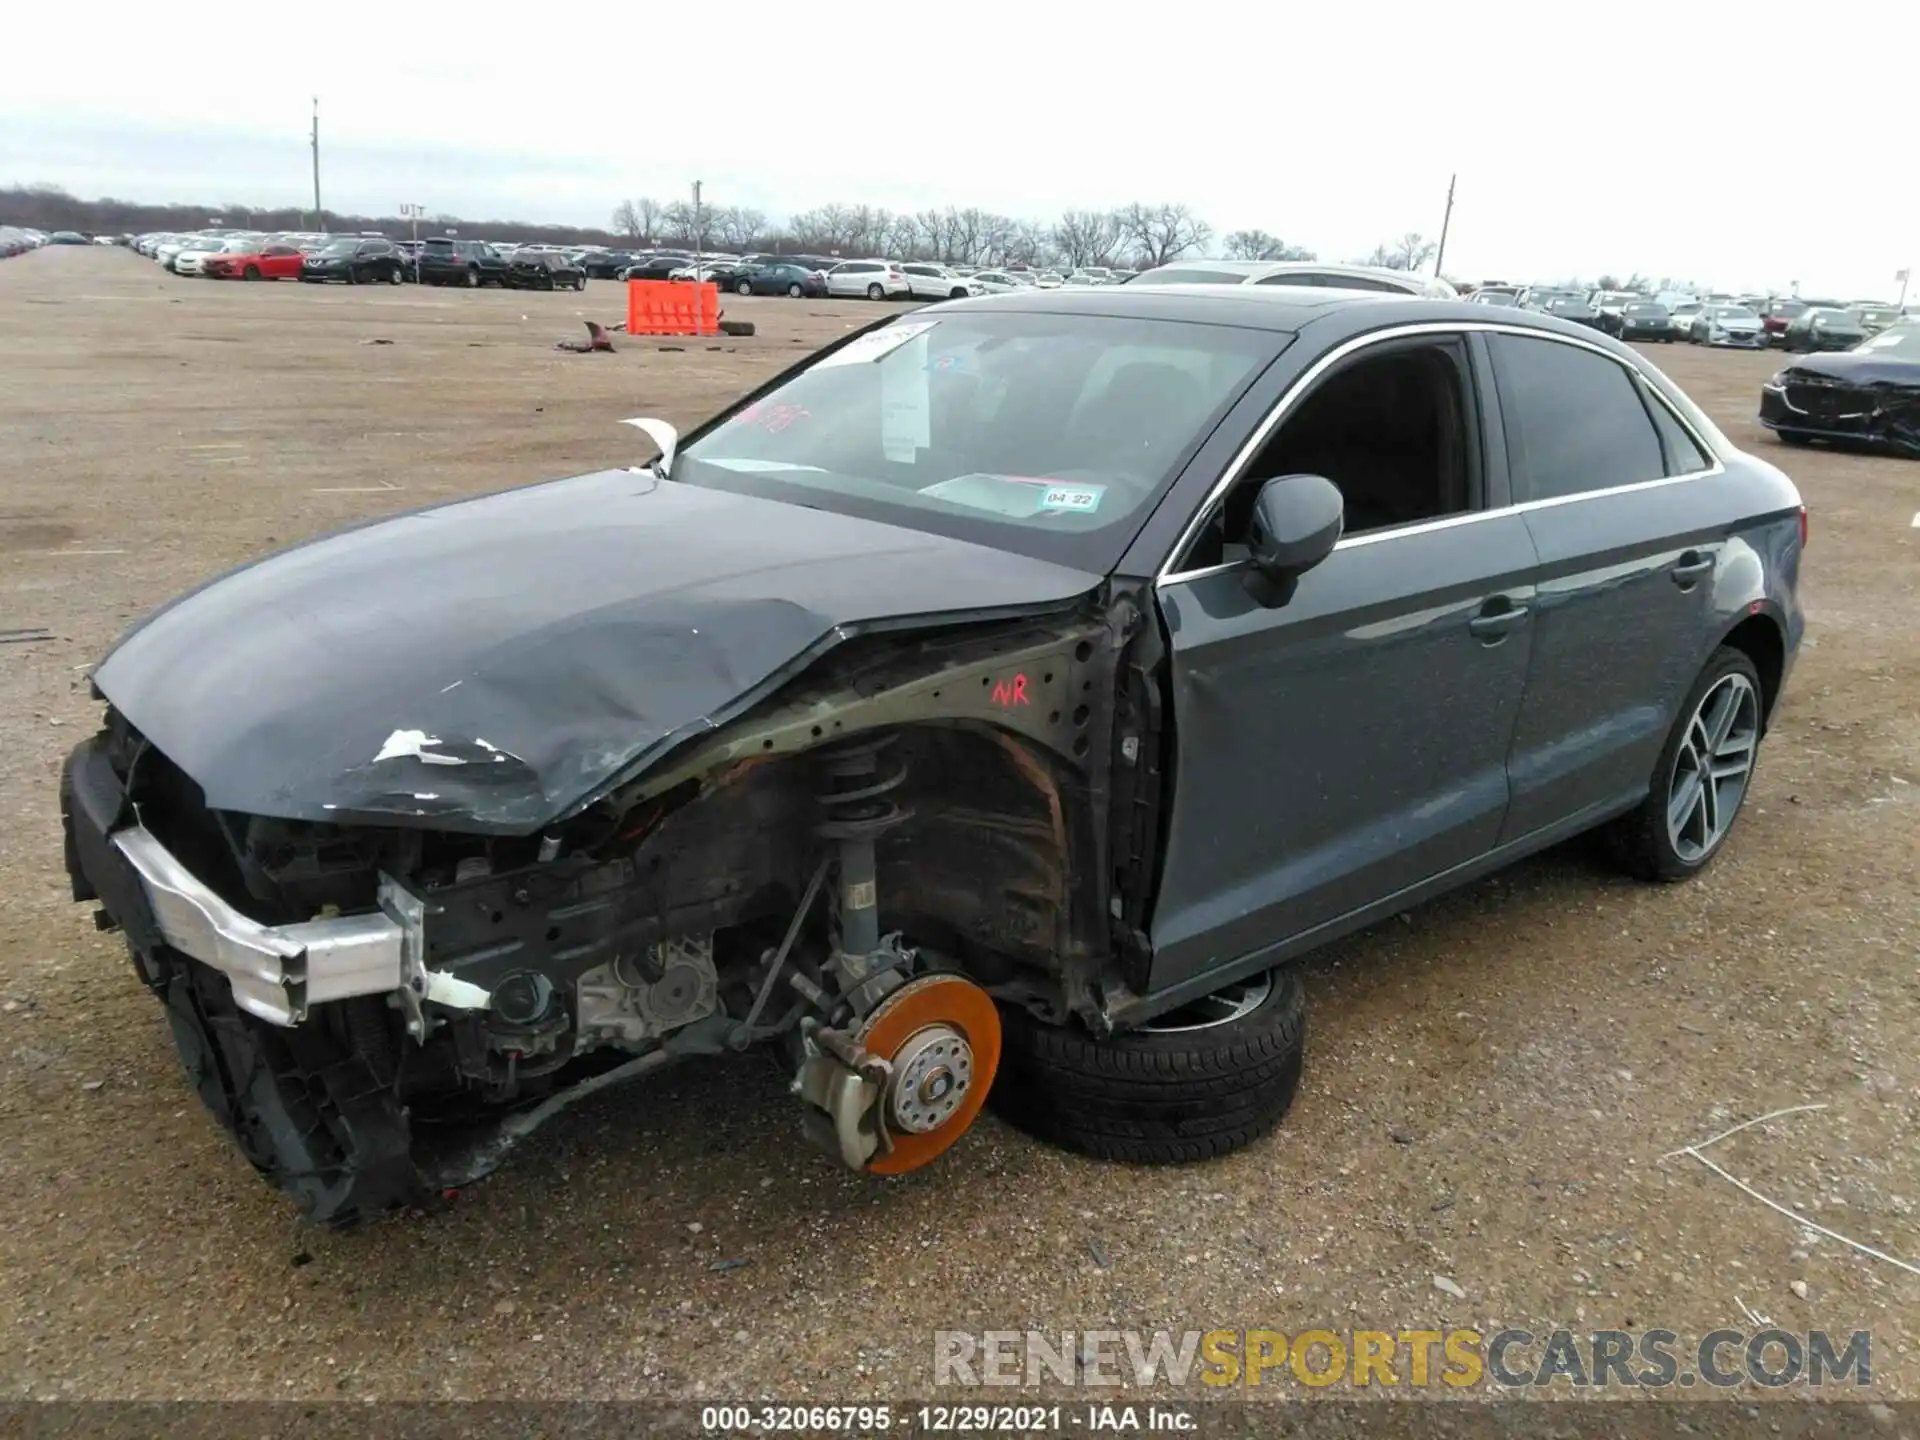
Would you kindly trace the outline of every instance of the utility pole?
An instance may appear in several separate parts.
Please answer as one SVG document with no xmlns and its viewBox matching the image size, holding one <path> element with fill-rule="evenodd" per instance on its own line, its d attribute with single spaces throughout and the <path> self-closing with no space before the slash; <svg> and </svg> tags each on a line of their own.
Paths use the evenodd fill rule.
<svg viewBox="0 0 1920 1440">
<path fill-rule="evenodd" d="M 321 200 L 319 150 L 318 98 L 314 96 L 312 102 L 312 126 L 310 136 L 314 201 L 314 223 L 316 229 L 324 232 L 325 226 Z"/>
<path fill-rule="evenodd" d="M 1434 274 L 1436 278 L 1440 276 L 1443 263 L 1457 178 L 1457 172 L 1450 177 L 1441 235 L 1436 252 Z"/>
<path fill-rule="evenodd" d="M 1911 266 L 1897 271 L 1895 277 L 1900 283 L 1899 299 L 1896 303 L 1896 308 L 1901 310 L 1904 318 L 1904 309 L 1908 286 L 1911 274 Z"/>
<path fill-rule="evenodd" d="M 697 280 L 701 261 L 702 242 L 701 208 L 702 183 L 697 179 L 692 186 L 692 200 L 693 208 L 692 219 L 694 258 L 694 269 Z"/>
</svg>

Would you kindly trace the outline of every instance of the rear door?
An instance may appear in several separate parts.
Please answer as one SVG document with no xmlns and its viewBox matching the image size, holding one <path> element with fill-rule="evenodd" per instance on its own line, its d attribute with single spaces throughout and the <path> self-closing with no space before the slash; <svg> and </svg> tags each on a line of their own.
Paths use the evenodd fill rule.
<svg viewBox="0 0 1920 1440">
<path fill-rule="evenodd" d="M 1537 563 L 1524 519 L 1506 504 L 1504 461 L 1465 337 L 1425 334 L 1368 341 L 1297 400 L 1224 497 L 1217 552 L 1199 540 L 1156 587 L 1173 673 L 1174 776 L 1161 879 L 1149 927 L 1154 957 L 1147 989 L 1179 985 L 1239 956 L 1310 944 L 1320 932 L 1494 849 L 1508 804 L 1507 753 L 1520 708 L 1532 641 L 1529 576 Z M 1349 531 L 1284 604 L 1264 607 L 1251 591 L 1233 539 L 1261 478 L 1306 470 L 1336 481 L 1347 501 Z M 1363 390 L 1354 384 L 1360 365 L 1390 366 L 1411 361 L 1451 376 L 1449 396 L 1437 402 L 1395 370 Z M 1417 474 L 1434 476 L 1423 516 L 1409 520 L 1367 500 Z M 1411 444 L 1368 440 L 1415 411 L 1432 415 L 1433 456 Z"/>
<path fill-rule="evenodd" d="M 1502 839 L 1515 840 L 1542 828 L 1618 810 L 1644 795 L 1660 750 L 1701 659 L 1701 639 L 1711 625 L 1716 575 L 1731 557 L 1721 507 L 1703 503 L 1719 467 L 1706 446 L 1637 372 L 1604 349 L 1569 339 L 1491 333 L 1487 338 L 1504 418 L 1514 493 L 1540 559 L 1534 577 L 1536 621 L 1526 694 L 1509 764 L 1513 796 Z"/>
</svg>

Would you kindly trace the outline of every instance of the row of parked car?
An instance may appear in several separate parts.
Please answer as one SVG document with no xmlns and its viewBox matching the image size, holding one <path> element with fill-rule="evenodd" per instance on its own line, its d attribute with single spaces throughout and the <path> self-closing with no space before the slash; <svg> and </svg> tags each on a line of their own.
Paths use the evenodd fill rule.
<svg viewBox="0 0 1920 1440">
<path fill-rule="evenodd" d="M 90 243 L 109 244 L 117 243 L 109 237 L 90 242 L 86 236 L 70 231 L 45 232 L 34 228 L 7 226 L 0 226 L 0 259 L 9 258 L 46 245 L 86 245 Z"/>
<path fill-rule="evenodd" d="M 1911 317 L 1896 305 L 1875 301 L 1841 301 L 1795 297 L 1714 295 L 1700 296 L 1675 291 L 1654 295 L 1625 291 L 1572 292 L 1558 287 L 1481 286 L 1469 298 L 1478 303 L 1535 310 L 1585 324 L 1625 339 L 1664 342 L 1683 340 L 1706 345 L 1757 348 L 1773 345 L 1791 351 L 1845 350 Z"/>
<path fill-rule="evenodd" d="M 354 283 L 406 283 L 584 288 L 587 279 L 709 281 L 738 294 L 918 300 L 939 300 L 1018 289 L 1117 284 L 1137 277 L 1132 272 L 1110 266 L 1061 271 L 1015 265 L 1003 269 L 879 258 L 845 259 L 814 255 L 696 253 L 683 249 L 631 250 L 537 244 L 515 245 L 443 236 L 417 241 L 393 241 L 383 236 L 212 230 L 190 233 L 134 236 L 132 246 L 174 273 L 216 278 L 338 280 Z"/>
</svg>

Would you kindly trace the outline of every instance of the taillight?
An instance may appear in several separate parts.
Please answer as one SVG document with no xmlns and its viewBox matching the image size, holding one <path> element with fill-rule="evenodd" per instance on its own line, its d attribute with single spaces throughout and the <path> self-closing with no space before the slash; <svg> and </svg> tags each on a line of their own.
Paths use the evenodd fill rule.
<svg viewBox="0 0 1920 1440">
<path fill-rule="evenodd" d="M 1799 516 L 1799 533 L 1801 548 L 1805 549 L 1809 536 L 1809 519 L 1807 506 L 1803 503 L 1800 507 Z"/>
</svg>

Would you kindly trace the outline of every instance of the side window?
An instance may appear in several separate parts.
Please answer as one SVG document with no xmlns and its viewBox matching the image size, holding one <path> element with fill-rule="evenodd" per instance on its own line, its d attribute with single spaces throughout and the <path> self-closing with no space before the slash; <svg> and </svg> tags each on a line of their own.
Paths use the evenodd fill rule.
<svg viewBox="0 0 1920 1440">
<path fill-rule="evenodd" d="M 1492 333 L 1487 339 L 1493 355 L 1517 499 L 1544 500 L 1663 478 L 1668 473 L 1659 435 L 1627 369 L 1602 353 L 1555 341 Z"/>
<path fill-rule="evenodd" d="M 1709 468 L 1711 462 L 1692 435 L 1681 423 L 1663 397 L 1642 378 L 1636 377 L 1636 383 L 1660 437 L 1666 462 L 1666 473 L 1669 477 L 1697 472 Z"/>
<path fill-rule="evenodd" d="M 1194 569 L 1242 558 L 1256 495 L 1267 480 L 1287 474 L 1318 474 L 1332 481 L 1343 494 L 1346 536 L 1355 536 L 1435 519 L 1476 508 L 1482 487 L 1469 403 L 1468 367 L 1464 346 L 1456 339 L 1444 338 L 1373 346 L 1322 378 L 1293 407 L 1235 482 L 1177 569 Z"/>
<path fill-rule="evenodd" d="M 1260 278 L 1256 283 L 1263 285 L 1283 285 L 1303 287 L 1314 287 L 1320 284 L 1319 277 L 1309 272 L 1280 272 Z"/>
<path fill-rule="evenodd" d="M 1332 287 L 1351 290 L 1394 293 L 1404 293 L 1400 287 L 1368 277 L 1334 275 L 1327 277 L 1325 283 Z"/>
</svg>

